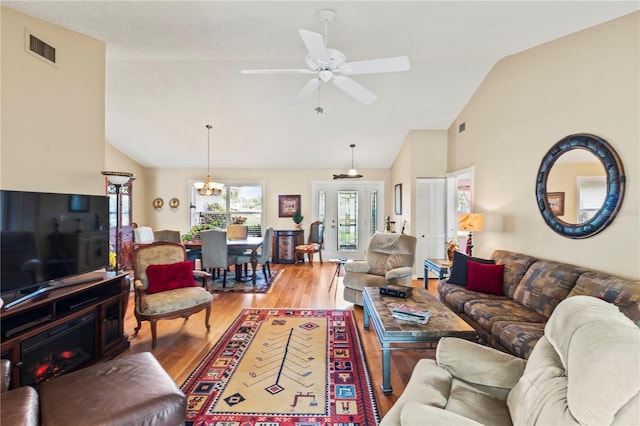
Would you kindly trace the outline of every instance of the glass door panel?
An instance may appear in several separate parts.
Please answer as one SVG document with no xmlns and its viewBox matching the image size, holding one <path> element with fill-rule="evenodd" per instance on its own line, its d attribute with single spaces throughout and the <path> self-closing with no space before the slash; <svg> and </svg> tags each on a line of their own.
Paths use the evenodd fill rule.
<svg viewBox="0 0 640 426">
<path fill-rule="evenodd" d="M 338 251 L 359 251 L 359 246 L 358 239 L 359 234 L 358 205 L 358 191 L 352 190 L 340 190 L 337 192 L 338 208 Z"/>
</svg>

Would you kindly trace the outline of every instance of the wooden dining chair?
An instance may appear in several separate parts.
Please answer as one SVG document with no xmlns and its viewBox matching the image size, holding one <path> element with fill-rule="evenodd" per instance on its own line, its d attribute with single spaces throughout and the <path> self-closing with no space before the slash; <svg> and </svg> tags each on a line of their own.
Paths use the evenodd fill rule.
<svg viewBox="0 0 640 426">
<path fill-rule="evenodd" d="M 308 238 L 307 244 L 299 245 L 295 247 L 295 252 L 296 264 L 300 261 L 304 262 L 304 254 L 307 254 L 311 268 L 313 266 L 313 261 L 314 253 L 319 253 L 320 263 L 323 264 L 322 255 L 322 251 L 324 227 L 323 223 L 319 221 L 316 221 L 310 224 L 310 232 Z"/>
</svg>

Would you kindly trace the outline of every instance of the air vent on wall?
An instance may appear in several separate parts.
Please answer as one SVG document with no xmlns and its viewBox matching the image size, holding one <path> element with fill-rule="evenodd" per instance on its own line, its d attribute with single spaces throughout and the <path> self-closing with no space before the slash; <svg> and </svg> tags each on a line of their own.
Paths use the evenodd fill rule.
<svg viewBox="0 0 640 426">
<path fill-rule="evenodd" d="M 56 48 L 47 43 L 27 29 L 26 28 L 25 35 L 25 50 L 32 55 L 52 65 L 56 66 Z"/>
</svg>

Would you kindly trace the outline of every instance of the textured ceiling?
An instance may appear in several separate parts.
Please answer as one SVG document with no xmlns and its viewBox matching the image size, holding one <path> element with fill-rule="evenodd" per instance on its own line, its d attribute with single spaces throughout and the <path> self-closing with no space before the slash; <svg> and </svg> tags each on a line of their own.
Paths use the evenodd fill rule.
<svg viewBox="0 0 640 426">
<path fill-rule="evenodd" d="M 354 1 L 105 1 L 2 1 L 2 5 L 104 41 L 107 46 L 106 141 L 146 167 L 206 167 L 207 131 L 204 124 L 212 124 L 212 167 L 323 168 L 349 168 L 351 157 L 349 144 L 354 143 L 356 168 L 389 168 L 411 129 L 447 129 L 494 64 L 504 57 L 638 10 L 638 1 Z M 324 24 L 316 18 L 316 11 L 326 8 L 337 11 L 336 19 L 328 25 L 328 45 L 343 52 L 349 61 L 408 55 L 411 71 L 351 77 L 379 97 L 372 105 L 364 106 L 331 84 L 322 86 L 319 92 L 296 106 L 290 102 L 311 77 L 307 75 L 240 75 L 241 68 L 305 68 L 306 49 L 297 32 L 300 28 L 324 34 Z M 319 104 L 325 109 L 322 115 L 313 111 Z"/>
</svg>

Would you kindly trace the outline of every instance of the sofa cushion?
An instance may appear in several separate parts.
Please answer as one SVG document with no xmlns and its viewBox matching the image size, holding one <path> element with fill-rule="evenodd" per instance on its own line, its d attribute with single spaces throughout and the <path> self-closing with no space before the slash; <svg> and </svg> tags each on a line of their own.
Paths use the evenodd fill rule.
<svg viewBox="0 0 640 426">
<path fill-rule="evenodd" d="M 504 265 L 485 264 L 469 260 L 467 261 L 468 271 L 467 289 L 473 291 L 484 293 L 499 295 L 499 296 L 503 295 L 503 281 Z"/>
<path fill-rule="evenodd" d="M 505 250 L 495 250 L 491 257 L 495 260 L 496 264 L 504 264 L 505 266 L 503 289 L 503 293 L 510 298 L 512 298 L 516 288 L 524 276 L 530 265 L 538 260 L 534 257 L 530 256 Z"/>
<path fill-rule="evenodd" d="M 146 305 L 140 313 L 146 315 L 162 315 L 171 312 L 175 312 L 179 310 L 188 309 L 211 301 L 214 296 L 202 287 L 186 287 L 184 288 L 164 291 L 145 295 L 144 301 Z"/>
<path fill-rule="evenodd" d="M 595 296 L 619 307 L 622 312 L 640 327 L 640 280 L 630 280 L 613 276 L 608 274 L 592 271 L 587 271 L 579 277 L 569 296 L 582 295 Z"/>
<path fill-rule="evenodd" d="M 490 264 L 495 264 L 495 261 L 492 259 L 485 259 L 474 257 L 470 257 L 463 253 L 455 251 L 454 254 L 449 279 L 446 281 L 451 284 L 455 284 L 463 286 L 466 286 L 468 277 L 468 270 L 467 261 L 471 260 L 476 262 Z"/>
<path fill-rule="evenodd" d="M 524 322 L 498 321 L 493 324 L 491 333 L 501 345 L 508 349 L 513 354 L 524 359 L 528 359 L 537 342 L 544 335 L 544 323 L 534 322 Z"/>
<path fill-rule="evenodd" d="M 513 299 L 543 315 L 549 317 L 557 305 L 566 298 L 569 293 L 576 283 L 580 275 L 587 270 L 573 265 L 563 263 L 543 260 L 539 260 L 531 265 L 517 287 L 513 295 Z"/>
<path fill-rule="evenodd" d="M 464 287 L 453 284 L 448 284 L 444 279 L 438 282 L 438 291 L 441 302 L 442 301 L 453 310 L 458 313 L 464 313 L 464 304 L 469 301 L 474 300 L 509 300 L 504 296 L 499 296 L 471 291 Z"/>
<path fill-rule="evenodd" d="M 187 287 L 196 287 L 197 285 L 193 277 L 193 262 L 189 261 L 167 264 L 157 264 L 149 265 L 146 269 L 148 284 L 146 291 L 147 294 L 151 294 L 164 291 Z"/>
<path fill-rule="evenodd" d="M 464 312 L 482 328 L 490 332 L 494 324 L 498 321 L 523 322 L 535 322 L 544 323 L 547 318 L 513 300 L 505 299 L 493 300 L 479 299 L 466 302 L 464 306 Z"/>
</svg>

